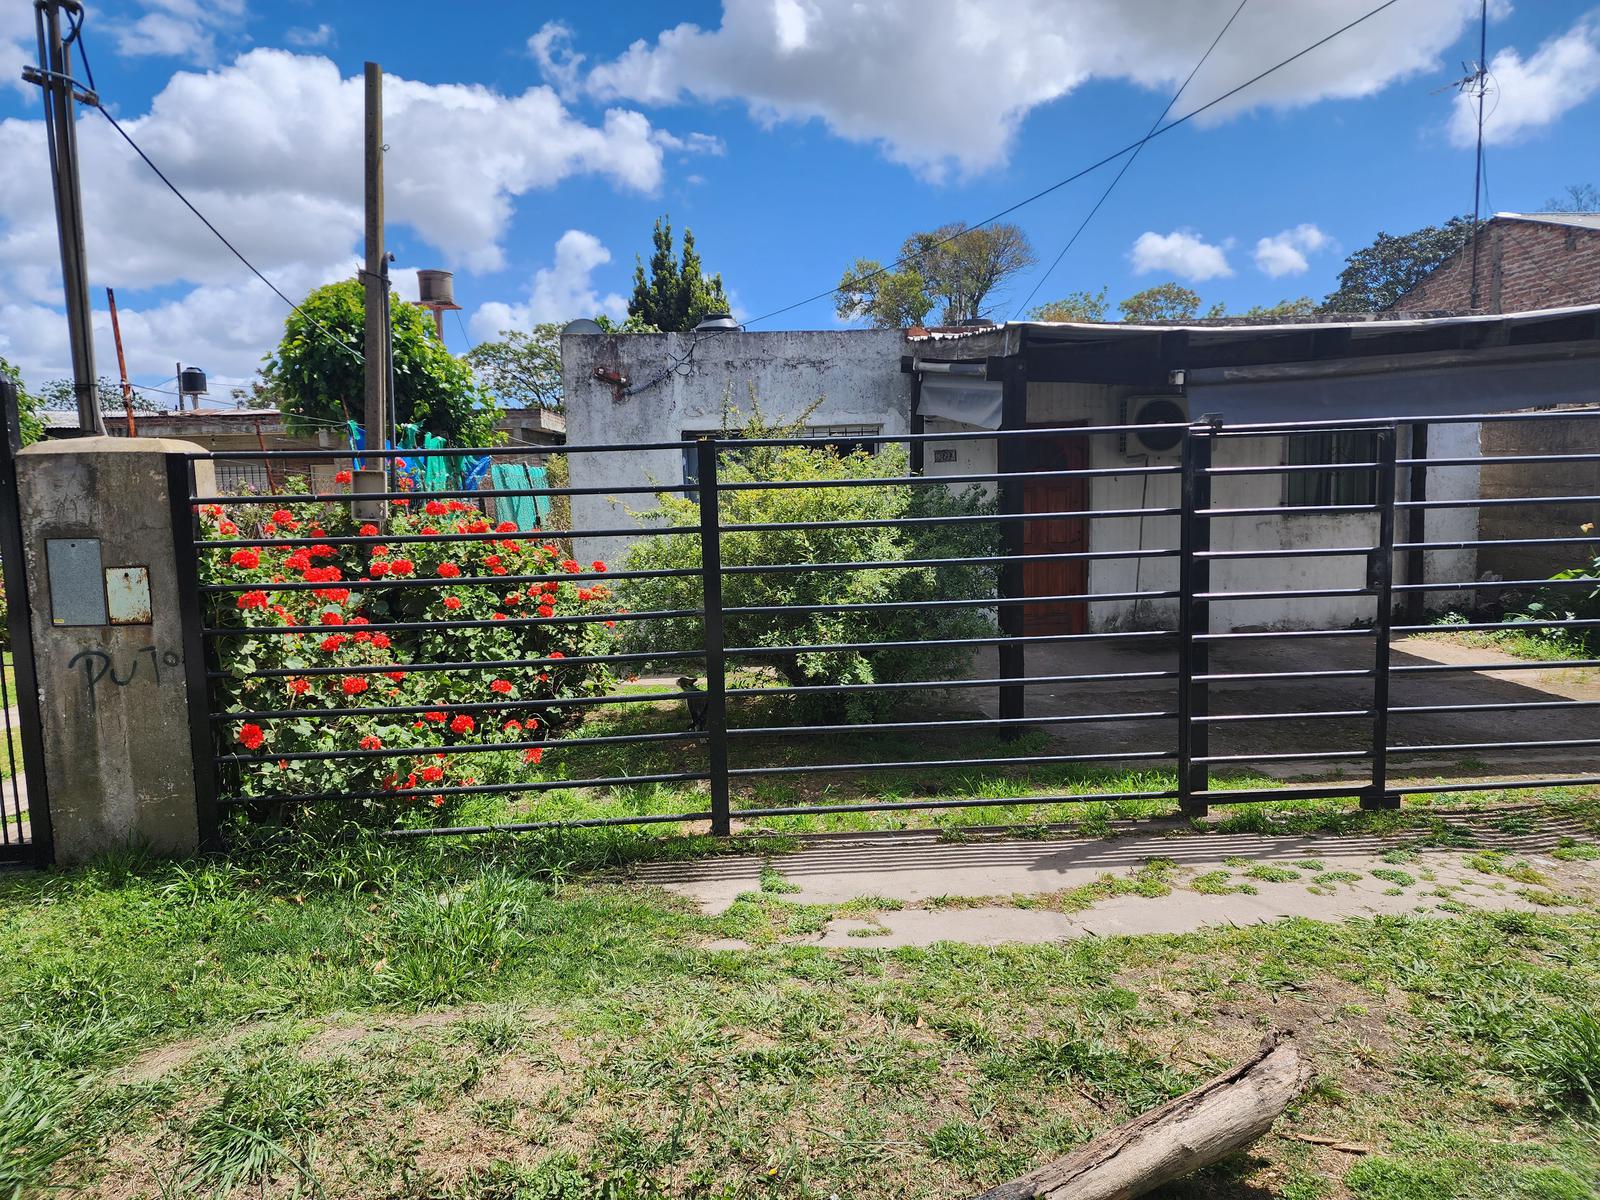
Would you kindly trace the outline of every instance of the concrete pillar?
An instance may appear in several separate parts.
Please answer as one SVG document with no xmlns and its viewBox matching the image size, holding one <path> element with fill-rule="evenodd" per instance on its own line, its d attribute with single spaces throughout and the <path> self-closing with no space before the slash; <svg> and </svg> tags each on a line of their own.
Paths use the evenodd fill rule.
<svg viewBox="0 0 1600 1200">
<path fill-rule="evenodd" d="M 60 864 L 80 863 L 104 851 L 138 844 L 164 854 L 192 853 L 200 840 L 194 765 L 167 467 L 169 456 L 201 450 L 191 443 L 168 439 L 93 437 L 36 443 L 17 457 L 18 490 L 37 669 L 40 717 L 55 859 Z M 139 567 L 148 581 L 148 606 L 143 601 Z"/>
</svg>

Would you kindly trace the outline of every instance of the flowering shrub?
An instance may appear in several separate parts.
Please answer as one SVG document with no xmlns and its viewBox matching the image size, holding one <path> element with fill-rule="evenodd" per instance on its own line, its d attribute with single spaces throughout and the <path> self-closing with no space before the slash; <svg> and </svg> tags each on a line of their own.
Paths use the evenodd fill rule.
<svg viewBox="0 0 1600 1200">
<path fill-rule="evenodd" d="M 437 789 L 543 778 L 552 765 L 541 743 L 570 710 L 545 702 L 567 696 L 604 694 L 613 684 L 603 664 L 561 660 L 606 654 L 616 639 L 611 588 L 601 580 L 515 582 L 517 576 L 603 573 L 604 563 L 578 565 L 557 546 L 490 521 L 471 503 L 420 496 L 396 501 L 384 537 L 416 536 L 419 540 L 337 545 L 315 539 L 380 533 L 353 520 L 345 503 L 202 506 L 202 529 L 205 540 L 311 539 L 295 544 L 210 549 L 202 553 L 202 582 L 256 585 L 215 594 L 208 624 L 219 628 L 314 626 L 298 632 L 254 632 L 216 639 L 225 701 L 232 710 L 291 711 L 293 716 L 228 725 L 224 752 L 246 757 L 238 772 L 237 793 L 244 796 L 375 792 L 385 798 L 360 802 L 373 814 L 392 818 L 395 807 L 450 813 L 463 796 Z M 286 757 L 297 752 L 378 751 L 383 756 L 303 760 Z M 586 623 L 516 624 L 519 620 L 589 615 L 602 618 Z M 416 712 L 321 715 L 321 710 L 403 707 Z M 448 746 L 486 743 L 508 749 L 449 754 Z M 467 712 L 446 711 L 456 704 L 484 705 Z M 452 627 L 448 622 L 485 621 L 481 627 Z M 418 626 L 390 631 L 372 627 L 398 623 Z M 383 581 L 384 586 L 349 586 L 354 580 Z M 447 541 L 460 533 L 490 536 Z M 509 665 L 527 659 L 550 660 L 530 665 Z M 456 663 L 503 664 L 451 668 Z"/>
</svg>

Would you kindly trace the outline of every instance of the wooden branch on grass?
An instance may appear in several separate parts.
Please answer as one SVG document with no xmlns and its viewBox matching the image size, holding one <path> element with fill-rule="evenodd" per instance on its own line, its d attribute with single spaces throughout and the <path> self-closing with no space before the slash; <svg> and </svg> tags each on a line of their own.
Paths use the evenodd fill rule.
<svg viewBox="0 0 1600 1200">
<path fill-rule="evenodd" d="M 1252 1058 L 1189 1092 L 1110 1131 L 1070 1155 L 983 1193 L 977 1200 L 1130 1200 L 1174 1179 L 1211 1164 L 1259 1139 L 1310 1081 L 1310 1071 L 1291 1038 L 1273 1034 Z"/>
</svg>

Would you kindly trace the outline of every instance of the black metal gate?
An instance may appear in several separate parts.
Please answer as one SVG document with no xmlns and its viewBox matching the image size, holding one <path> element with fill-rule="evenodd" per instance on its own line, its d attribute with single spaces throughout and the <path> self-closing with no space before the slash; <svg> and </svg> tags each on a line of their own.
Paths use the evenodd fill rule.
<svg viewBox="0 0 1600 1200">
<path fill-rule="evenodd" d="M 1193 816 L 1215 804 L 1356 797 L 1364 807 L 1396 807 L 1404 795 L 1600 784 L 1600 768 L 1525 770 L 1515 756 L 1528 750 L 1587 762 L 1600 742 L 1596 700 L 1503 692 L 1440 697 L 1439 688 L 1482 672 L 1600 667 L 1591 651 L 1555 662 L 1394 660 L 1397 638 L 1433 628 L 1415 603 L 1394 623 L 1400 601 L 1445 592 L 1462 602 L 1596 591 L 1593 576 L 1557 580 L 1459 578 L 1449 556 L 1504 545 L 1594 547 L 1593 529 L 1546 537 L 1429 536 L 1428 514 L 1558 504 L 1593 511 L 1600 495 L 1483 495 L 1480 487 L 1427 499 L 1428 478 L 1545 462 L 1600 463 L 1600 453 L 1428 456 L 1413 419 L 1257 425 L 1108 426 L 852 437 L 857 445 L 1000 443 L 1000 469 L 931 474 L 858 470 L 823 479 L 747 477 L 752 452 L 827 447 L 828 438 L 709 438 L 683 442 L 551 447 L 580 479 L 579 459 L 685 463 L 684 482 L 661 482 L 640 466 L 628 482 L 481 488 L 439 471 L 423 486 L 429 459 L 504 456 L 505 450 L 400 451 L 410 470 L 382 493 L 351 494 L 348 451 L 225 452 L 212 460 L 260 459 L 306 472 L 269 494 L 194 493 L 174 510 L 195 663 L 205 662 L 204 803 L 269 811 L 285 804 L 395 808 L 398 834 L 707 821 L 715 834 L 761 818 L 833 813 L 1031 805 L 1112 799 L 1170 801 Z M 1029 769 L 1149 767 L 1145 785 L 1006 794 L 830 795 L 833 782 L 885 771 L 1001 771 L 1026 783 Z M 755 520 L 739 516 L 741 495 L 954 493 L 971 485 L 989 490 L 965 509 Z M 971 670 L 932 677 L 835 681 L 819 667 L 803 682 L 754 673 L 753 666 L 801 658 L 874 663 L 874 656 L 921 651 L 967 654 Z M 927 584 L 916 598 L 748 603 L 753 580 L 898 576 L 902 571 Z M 784 719 L 798 705 L 933 694 L 993 696 L 994 707 L 953 720 L 879 710 L 867 719 Z M 1178 440 L 1172 454 L 1135 457 L 1115 448 L 1083 467 L 1057 469 L 1015 452 L 1027 440 L 1070 434 L 1116 448 L 1161 428 Z M 1095 498 L 1078 512 L 1024 512 L 1018 491 L 1029 479 L 1139 480 L 1138 504 Z M 1070 595 L 1023 596 L 1021 564 L 1065 560 L 1135 571 Z M 698 546 L 689 565 L 581 565 L 579 547 L 607 537 Z M 540 506 L 642 496 L 677 497 L 670 520 L 638 524 L 564 519 Z M 1024 554 L 1014 531 L 1028 521 L 1084 521 L 1092 533 L 1083 550 Z M 951 737 L 1035 729 L 1078 737 L 1033 753 L 964 753 Z M 1600 618 L 1539 614 L 1458 622 L 1460 632 L 1555 630 L 1590 638 Z M 883 616 L 885 637 L 772 638 L 773 629 L 865 614 Z M 1081 604 L 1092 617 L 1084 632 L 1028 634 L 1021 606 Z M 677 683 L 562 690 L 564 671 L 688 673 Z M 822 546 L 844 530 L 892 533 L 895 555 L 833 559 Z M 1492 723 L 1526 712 L 1573 722 L 1572 736 L 1507 738 Z M 664 709 L 682 704 L 688 727 L 582 721 L 581 715 Z M 1586 410 L 1431 419 L 1436 426 L 1600 417 Z M 1430 773 L 1403 764 L 1493 753 L 1507 765 Z M 598 797 L 592 805 L 493 811 L 492 803 L 523 797 Z M 1364 777 L 1294 783 L 1285 770 L 1355 765 Z M 826 780 L 821 795 L 795 802 L 762 790 L 769 783 Z M 599 767 L 569 775 L 530 768 L 575 749 Z M 642 608 L 622 604 L 632 591 L 671 596 L 661 581 L 682 581 L 681 602 Z M 877 757 L 838 748 L 895 736 L 917 749 Z M 464 764 L 511 754 L 530 766 L 480 778 Z M 750 560 L 751 534 L 792 546 L 790 558 Z M 1439 713 L 1489 732 L 1439 741 Z M 1298 604 L 1335 601 L 1327 627 L 1308 626 Z M 992 614 L 988 629 L 951 631 L 955 613 Z M 1270 490 L 1242 504 L 1220 495 L 1249 485 Z M 1145 535 L 1162 520 L 1176 527 L 1175 546 Z M 643 769 L 618 754 L 643 747 L 655 756 Z"/>
<path fill-rule="evenodd" d="M 37 691 L 29 603 L 17 490 L 16 457 L 22 442 L 16 385 L 0 377 L 0 412 L 3 422 L 0 439 L 0 560 L 3 564 L 5 614 L 0 623 L 5 635 L 3 667 L 0 671 L 0 734 L 4 739 L 4 750 L 0 752 L 0 861 L 46 865 L 51 859 L 50 825 L 37 704 Z"/>
</svg>

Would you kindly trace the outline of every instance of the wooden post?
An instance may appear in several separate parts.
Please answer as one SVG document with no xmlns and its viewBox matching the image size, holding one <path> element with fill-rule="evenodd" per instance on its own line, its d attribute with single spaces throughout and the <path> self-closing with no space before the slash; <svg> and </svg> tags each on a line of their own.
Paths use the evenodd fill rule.
<svg viewBox="0 0 1600 1200">
<path fill-rule="evenodd" d="M 120 383 L 126 411 L 127 423 L 127 437 L 137 437 L 132 397 L 132 388 L 128 377 L 122 340 L 120 334 L 118 315 L 113 289 L 109 285 L 106 289 L 109 311 L 119 369 Z"/>
<path fill-rule="evenodd" d="M 364 300 L 364 412 L 365 450 L 377 466 L 384 462 L 388 374 L 386 367 L 387 331 L 385 327 L 385 273 L 382 101 L 382 70 L 378 63 L 366 62 L 365 67 L 365 231 Z"/>
<path fill-rule="evenodd" d="M 997 440 L 997 493 L 999 514 L 1007 517 L 1023 513 L 1025 481 L 1005 477 L 1025 470 L 1028 447 L 1018 437 L 1001 437 Z M 1025 593 L 1024 565 L 1020 560 L 1024 544 L 1024 523 L 1018 519 L 1000 522 L 1002 553 L 1007 559 L 999 571 L 999 595 L 1002 600 L 1020 599 Z M 1027 427 L 1027 373 L 1025 360 L 1020 356 L 1002 360 L 1002 432 Z M 1020 681 L 1026 677 L 1024 644 L 1004 640 L 998 647 L 998 678 Z M 1000 685 L 998 711 L 1002 719 L 1019 721 L 1025 714 L 1025 686 L 1020 682 L 1007 682 Z M 1024 634 L 1024 604 L 1011 603 L 998 606 L 999 631 L 1008 639 L 1019 638 Z M 1013 727 L 1008 727 L 1009 734 L 1019 732 Z"/>
</svg>

